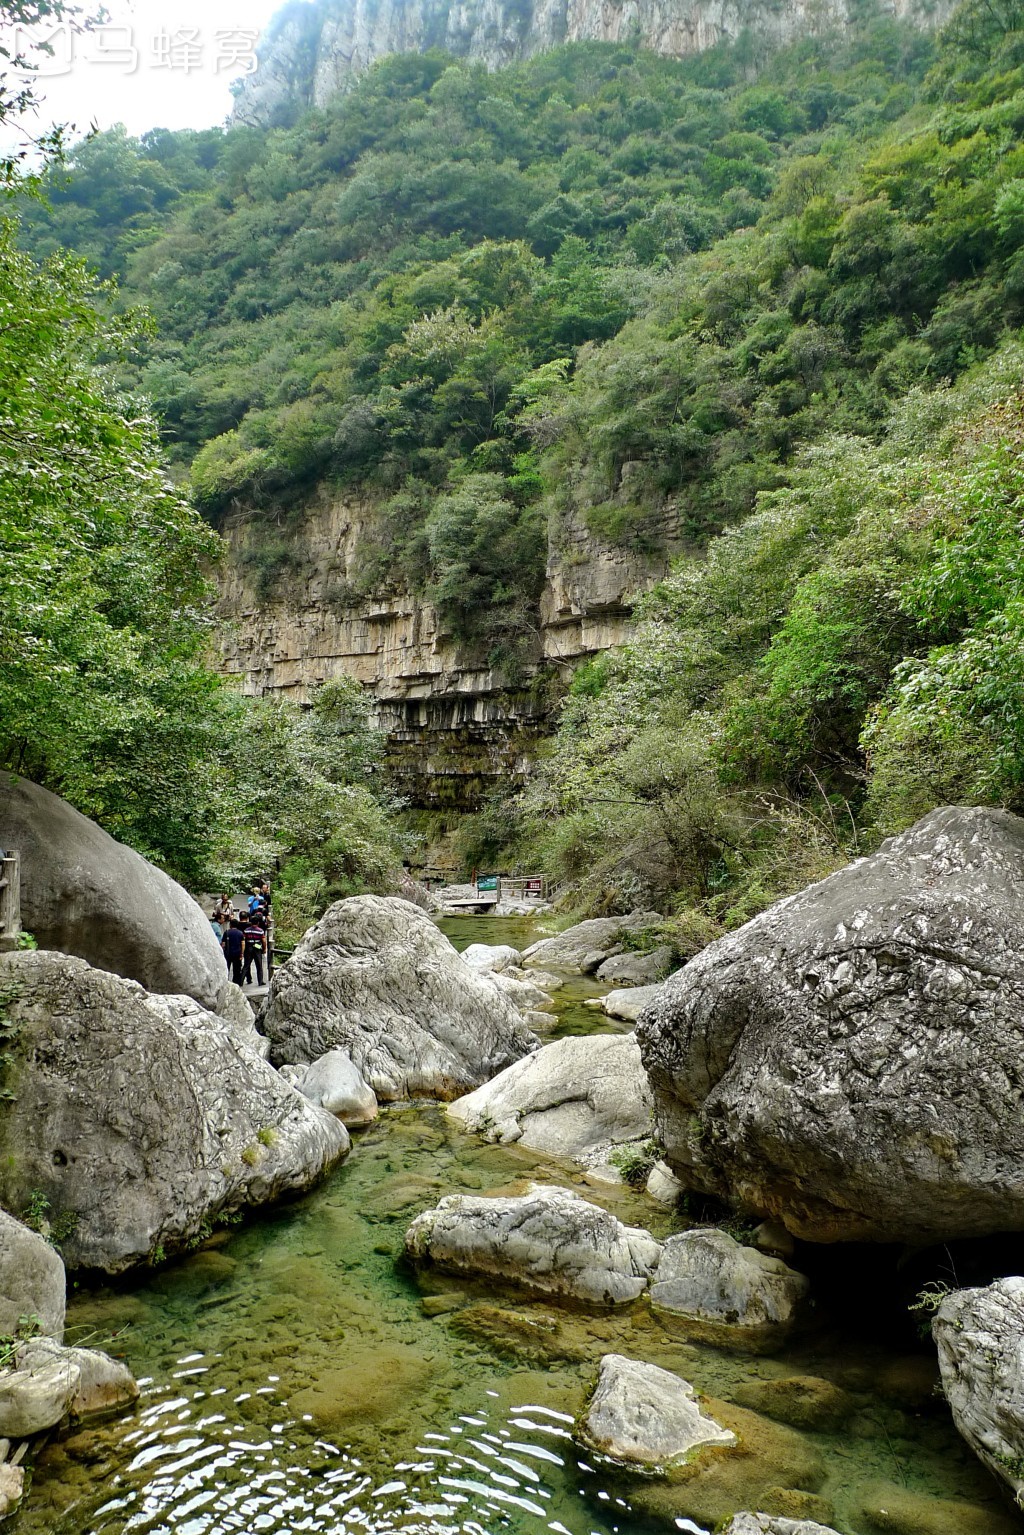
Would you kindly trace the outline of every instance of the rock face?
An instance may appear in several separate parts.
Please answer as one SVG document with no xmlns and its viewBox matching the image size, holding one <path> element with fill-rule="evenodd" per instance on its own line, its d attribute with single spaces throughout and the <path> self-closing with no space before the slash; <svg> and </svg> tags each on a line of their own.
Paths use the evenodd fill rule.
<svg viewBox="0 0 1024 1535">
<path fill-rule="evenodd" d="M 375 1094 L 365 1082 L 347 1054 L 342 1051 L 330 1051 L 309 1066 L 294 1084 L 305 1098 L 337 1117 L 348 1127 L 359 1127 L 370 1123 L 377 1117 L 378 1107 Z"/>
<path fill-rule="evenodd" d="M 551 548 L 536 637 L 527 641 L 523 681 L 514 685 L 491 663 L 486 645 L 462 642 L 448 631 L 438 610 L 414 593 L 389 586 L 354 602 L 352 594 L 366 547 L 379 538 L 382 507 L 368 499 L 338 495 L 323 485 L 298 509 L 301 524 L 289 537 L 290 572 L 281 576 L 269 601 L 257 591 L 248 555 L 266 535 L 261 512 L 239 509 L 221 527 L 228 551 L 220 570 L 221 664 L 249 693 L 284 695 L 302 703 L 322 681 L 348 675 L 362 684 L 372 699 L 377 722 L 388 738 L 388 770 L 413 805 L 473 807 L 490 784 L 523 780 L 530 747 L 546 734 L 548 705 L 528 683 L 540 668 L 569 676 L 573 665 L 627 639 L 633 601 L 668 570 L 669 554 L 683 544 L 679 515 L 665 516 L 665 551 L 644 555 L 598 540 L 583 520 L 562 530 L 558 548 Z M 285 22 L 281 36 L 313 8 L 301 8 Z"/>
<path fill-rule="evenodd" d="M 66 1288 L 64 1265 L 59 1255 L 42 1237 L 0 1210 L 0 1334 L 11 1337 L 17 1333 L 22 1318 L 35 1317 L 42 1332 L 59 1340 L 63 1336 Z"/>
<path fill-rule="evenodd" d="M 991 1471 L 1010 1487 L 1018 1501 L 1024 1491 L 1024 1277 L 1003 1278 L 986 1287 L 956 1291 L 941 1301 L 931 1328 L 937 1346 L 942 1385 L 959 1432 Z"/>
<path fill-rule="evenodd" d="M 597 1386 L 579 1422 L 578 1435 L 583 1443 L 614 1459 L 647 1466 L 665 1466 L 687 1460 L 697 1450 L 709 1446 L 726 1447 L 736 1444 L 736 1435 L 701 1413 L 692 1385 L 666 1370 L 612 1353 L 602 1358 Z"/>
<path fill-rule="evenodd" d="M 338 1121 L 302 1098 L 222 1021 L 185 996 L 150 996 L 139 986 L 63 955 L 39 951 L 0 956 L 0 986 L 14 993 L 7 1012 L 18 1030 L 3 1083 L 14 1094 L 0 1122 L 0 1201 L 21 1210 L 38 1191 L 47 1199 L 68 1265 L 119 1273 L 162 1249 L 169 1253 L 199 1234 L 214 1217 L 308 1188 L 349 1149 L 347 1133 Z"/>
<path fill-rule="evenodd" d="M 518 1142 L 525 1147 L 571 1159 L 602 1145 L 635 1139 L 650 1133 L 652 1100 L 635 1039 L 631 1034 L 561 1038 L 519 1061 L 479 1089 L 449 1105 L 448 1114 L 469 1129 L 500 1143 Z"/>
<path fill-rule="evenodd" d="M 0 845 L 20 849 L 22 923 L 44 949 L 54 949 L 83 958 L 96 967 L 137 981 L 149 991 L 190 995 L 213 1011 L 225 998 L 228 976 L 223 956 L 204 913 L 178 884 L 134 851 L 121 844 L 58 797 L 25 779 L 4 772 L 0 777 Z"/>
<path fill-rule="evenodd" d="M 617 1305 L 635 1300 L 645 1289 L 662 1249 L 646 1230 L 627 1227 L 605 1211 L 563 1188 L 536 1186 L 525 1196 L 489 1198 L 454 1195 L 443 1198 L 435 1209 L 422 1213 L 406 1232 L 406 1254 L 417 1264 L 434 1266 L 451 1273 L 489 1277 L 544 1293 L 566 1295 L 598 1305 Z"/>
<path fill-rule="evenodd" d="M 555 937 L 537 942 L 524 951 L 523 958 L 530 967 L 547 967 L 585 974 L 595 971 L 608 959 L 621 953 L 625 947 L 625 935 L 635 933 L 661 922 L 660 914 L 653 912 L 635 912 L 625 917 L 595 918 L 576 924 Z"/>
<path fill-rule="evenodd" d="M 335 903 L 302 941 L 287 965 L 275 973 L 259 1024 L 272 1043 L 271 1059 L 277 1064 L 314 1061 L 334 1048 L 345 1050 L 379 1099 L 392 1100 L 417 1094 L 450 1099 L 479 1085 L 537 1046 L 515 1006 L 496 987 L 491 977 L 468 967 L 426 914 L 411 904 L 394 898 L 359 896 Z"/>
<path fill-rule="evenodd" d="M 793 1234 L 817 1241 L 864 1240 L 924 1243 L 1024 1228 L 1024 1121 L 1019 1112 L 1019 1069 L 1024 1036 L 1024 821 L 1002 810 L 939 809 L 868 857 L 782 902 L 701 953 L 666 983 L 638 1020 L 637 1036 L 652 1085 L 667 1159 L 684 1182 L 783 1222 Z"/>
<path fill-rule="evenodd" d="M 791 1329 L 809 1292 L 808 1280 L 779 1259 L 742 1245 L 717 1228 L 699 1228 L 668 1238 L 650 1295 L 653 1309 L 697 1326 L 711 1341 L 736 1342 L 746 1347 L 775 1344 Z"/>
<path fill-rule="evenodd" d="M 759 0 L 742 6 L 735 0 L 619 0 L 599 4 L 594 0 L 532 0 L 515 7 L 507 0 L 469 0 L 455 7 L 450 0 L 352 0 L 319 0 L 315 5 L 284 9 L 260 42 L 258 72 L 244 80 L 235 107 L 236 120 L 260 124 L 286 120 L 300 107 L 323 104 L 381 58 L 397 52 L 420 51 L 433 47 L 495 68 L 572 41 L 638 42 L 644 48 L 674 56 L 691 56 L 749 29 L 764 44 L 780 44 L 827 25 L 843 25 L 849 12 L 842 0 L 831 0 L 822 10 L 806 0 L 792 0 L 778 8 Z M 938 17 L 906 0 L 896 0 L 895 13 L 933 25 L 947 13 L 942 6 Z"/>
</svg>

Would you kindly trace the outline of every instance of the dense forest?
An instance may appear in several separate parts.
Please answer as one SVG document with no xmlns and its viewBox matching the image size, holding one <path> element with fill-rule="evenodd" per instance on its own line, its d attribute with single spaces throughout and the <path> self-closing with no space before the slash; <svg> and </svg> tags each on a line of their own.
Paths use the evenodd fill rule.
<svg viewBox="0 0 1024 1535">
<path fill-rule="evenodd" d="M 634 642 L 577 673 L 554 739 L 525 792 L 497 799 L 458 832 L 467 859 L 538 858 L 592 911 L 655 901 L 667 912 L 681 953 L 946 799 L 1021 806 L 1020 399 L 1024 353 L 1015 339 L 1024 300 L 1024 15 L 970 0 L 936 38 L 866 11 L 844 35 L 814 35 L 766 59 L 749 38 L 683 62 L 607 45 L 572 45 L 497 74 L 431 54 L 389 59 L 333 103 L 285 128 L 92 137 L 37 199 L 19 204 L 20 244 L 50 272 L 66 270 L 65 245 L 120 288 L 93 286 L 90 348 L 110 388 L 152 398 L 173 474 L 212 524 L 235 499 L 267 521 L 259 555 L 267 588 L 288 558 L 288 526 L 314 483 L 357 486 L 379 509 L 351 596 L 402 583 L 437 603 L 457 636 L 485 645 L 511 672 L 540 591 L 548 549 L 571 518 L 605 541 L 652 550 L 672 506 L 691 548 L 643 605 Z M 367 788 L 367 847 L 386 843 L 387 796 L 361 768 Z M 186 741 L 211 712 L 185 699 Z M 42 281 L 12 249 L 6 259 L 23 284 Z M 78 799 L 110 815 L 82 778 Z M 328 889 L 303 852 L 302 877 Z M 243 705 L 215 688 L 222 714 Z M 141 304 L 153 325 L 129 324 Z"/>
</svg>

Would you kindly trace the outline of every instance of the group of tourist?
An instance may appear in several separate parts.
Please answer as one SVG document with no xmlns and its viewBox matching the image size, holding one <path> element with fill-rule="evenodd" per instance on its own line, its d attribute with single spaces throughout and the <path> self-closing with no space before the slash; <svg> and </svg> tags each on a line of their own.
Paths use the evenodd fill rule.
<svg viewBox="0 0 1024 1535">
<path fill-rule="evenodd" d="M 268 981 L 273 968 L 273 925 L 271 913 L 271 888 L 266 880 L 252 886 L 244 908 L 236 908 L 229 895 L 222 895 L 210 918 L 211 926 L 221 945 L 233 983 L 240 985 L 250 985 L 255 967 L 257 985 L 264 986 L 264 958 Z"/>
</svg>

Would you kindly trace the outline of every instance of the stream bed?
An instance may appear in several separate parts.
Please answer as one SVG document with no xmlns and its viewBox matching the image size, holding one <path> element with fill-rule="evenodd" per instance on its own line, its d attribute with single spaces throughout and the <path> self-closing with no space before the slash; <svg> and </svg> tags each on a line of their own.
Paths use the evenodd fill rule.
<svg viewBox="0 0 1024 1535">
<path fill-rule="evenodd" d="M 69 1298 L 68 1341 L 108 1348 L 126 1358 L 143 1386 L 136 1411 L 54 1440 L 36 1457 L 32 1489 L 10 1527 L 16 1535 L 225 1535 L 229 1532 L 404 1532 L 408 1535 L 644 1535 L 656 1531 L 702 1532 L 738 1508 L 764 1507 L 809 1518 L 830 1509 L 837 1528 L 851 1535 L 999 1535 L 1020 1527 L 1004 1510 L 994 1484 L 961 1442 L 934 1387 L 929 1354 L 895 1353 L 833 1322 L 780 1354 L 757 1358 L 703 1347 L 664 1329 L 643 1302 L 613 1313 L 587 1313 L 433 1275 L 417 1280 L 401 1261 L 403 1234 L 414 1216 L 448 1192 L 509 1191 L 531 1177 L 566 1184 L 663 1238 L 681 1218 L 625 1186 L 588 1187 L 580 1171 L 515 1148 L 491 1147 L 451 1126 L 440 1106 L 422 1103 L 390 1109 L 355 1139 L 351 1156 L 312 1196 L 216 1235 L 195 1253 L 129 1286 L 77 1291 Z M 678 1485 L 622 1472 L 574 1446 L 570 1430 L 602 1354 L 611 1351 L 649 1360 L 681 1373 L 725 1412 L 745 1413 L 736 1401 L 785 1377 L 813 1375 L 852 1396 L 852 1409 L 842 1427 L 799 1430 L 747 1412 L 741 1423 L 745 1454 L 722 1456 L 707 1474 Z M 443 924 L 453 942 L 528 942 L 538 931 L 522 919 L 466 918 Z M 553 1034 L 619 1027 L 583 1003 L 603 988 L 577 978 L 563 992 Z"/>
</svg>

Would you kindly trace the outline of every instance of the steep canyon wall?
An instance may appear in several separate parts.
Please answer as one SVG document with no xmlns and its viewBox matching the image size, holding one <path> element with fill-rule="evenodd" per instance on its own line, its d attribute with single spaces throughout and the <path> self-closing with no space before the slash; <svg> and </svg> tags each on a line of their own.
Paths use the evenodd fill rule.
<svg viewBox="0 0 1024 1535">
<path fill-rule="evenodd" d="M 437 48 L 495 69 L 569 41 L 631 42 L 675 58 L 695 54 L 747 31 L 767 49 L 847 22 L 861 0 L 294 0 L 277 15 L 258 46 L 259 69 L 240 83 L 234 115 L 241 122 L 268 125 L 306 107 L 324 104 L 378 60 L 392 54 Z M 928 27 L 941 22 L 952 10 L 952 0 L 879 0 L 881 10 Z"/>
<path fill-rule="evenodd" d="M 359 551 L 372 536 L 375 508 L 363 500 L 333 495 L 324 487 L 282 534 L 269 525 L 265 513 L 237 510 L 221 528 L 228 545 L 220 597 L 222 667 L 253 694 L 279 694 L 303 703 L 318 683 L 343 675 L 357 679 L 371 694 L 378 723 L 389 735 L 391 763 L 401 788 L 415 806 L 472 808 L 491 783 L 524 774 L 530 749 L 546 731 L 548 717 L 578 663 L 626 639 L 633 601 L 666 570 L 670 553 L 680 545 L 674 514 L 664 514 L 661 555 L 640 555 L 600 542 L 583 525 L 567 524 L 552 542 L 539 612 L 522 636 L 527 662 L 514 682 L 489 664 L 486 649 L 459 642 L 435 608 L 399 584 L 384 584 L 367 594 L 358 594 Z M 275 565 L 266 562 L 268 540 L 286 553 Z"/>
</svg>

